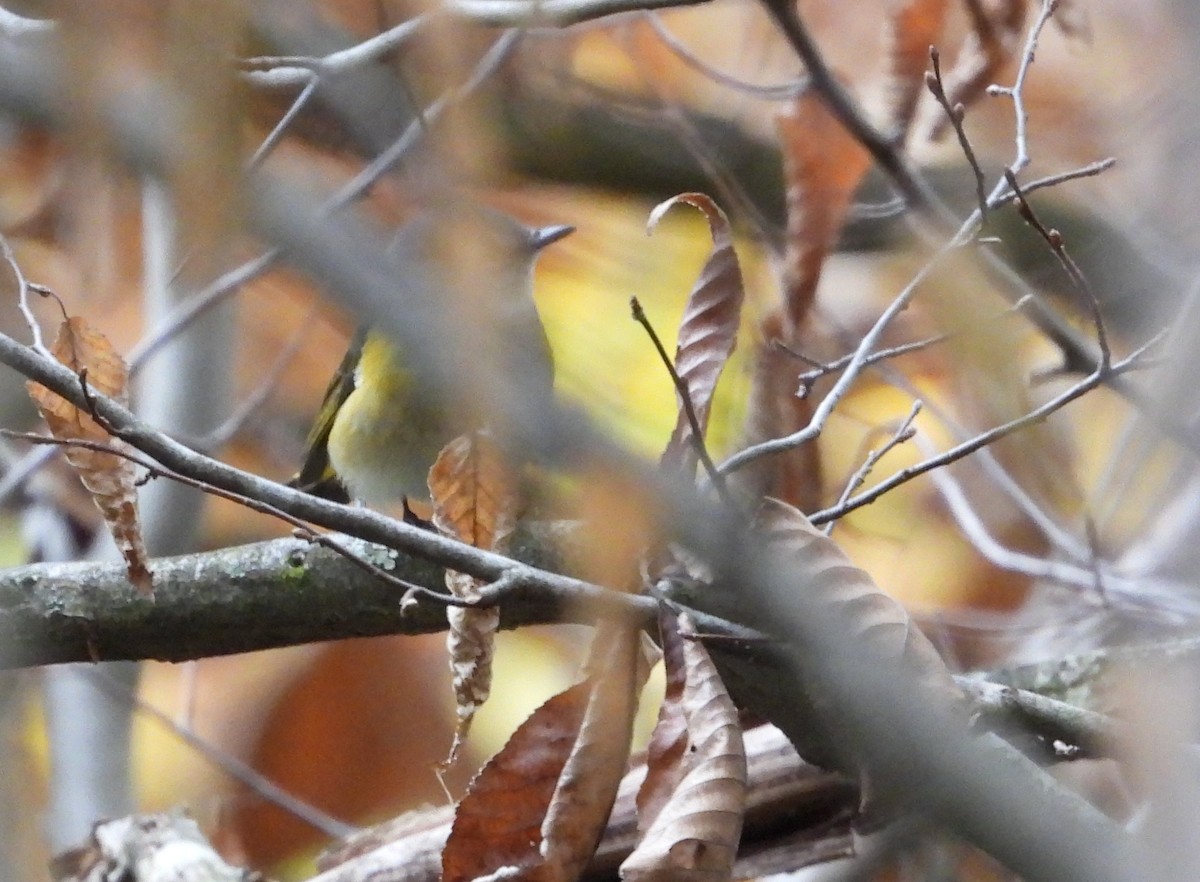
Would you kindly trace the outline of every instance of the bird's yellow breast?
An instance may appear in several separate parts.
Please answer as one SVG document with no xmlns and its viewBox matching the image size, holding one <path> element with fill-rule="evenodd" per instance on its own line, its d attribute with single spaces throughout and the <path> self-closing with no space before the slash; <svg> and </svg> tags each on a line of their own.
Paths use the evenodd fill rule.
<svg viewBox="0 0 1200 882">
<path fill-rule="evenodd" d="M 426 475 L 442 445 L 450 440 L 454 433 L 445 414 L 430 406 L 424 396 L 414 394 L 412 375 L 396 347 L 381 335 L 372 333 L 367 336 L 355 374 L 355 386 L 336 415 L 329 434 L 328 447 L 330 463 L 355 498 L 380 506 L 396 504 L 405 496 L 420 498 L 427 497 Z"/>
</svg>

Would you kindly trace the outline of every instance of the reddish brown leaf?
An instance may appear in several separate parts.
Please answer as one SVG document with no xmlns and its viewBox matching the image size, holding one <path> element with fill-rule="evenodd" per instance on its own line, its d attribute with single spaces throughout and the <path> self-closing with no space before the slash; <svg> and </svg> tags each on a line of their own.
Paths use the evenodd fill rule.
<svg viewBox="0 0 1200 882">
<path fill-rule="evenodd" d="M 592 683 L 586 680 L 550 699 L 521 724 L 502 750 L 481 769 L 460 804 L 442 857 L 442 882 L 468 882 L 506 866 L 520 870 L 512 878 L 532 878 L 541 865 L 542 824 L 563 768 L 574 747 L 591 693 Z"/>
<path fill-rule="evenodd" d="M 887 68 L 884 85 L 885 105 L 883 113 L 882 127 L 902 142 L 911 124 L 918 100 L 924 91 L 924 75 L 929 66 L 929 50 L 941 37 L 947 5 L 946 0 L 893 0 L 886 20 L 885 33 Z"/>
<path fill-rule="evenodd" d="M 680 326 L 675 363 L 676 371 L 686 384 L 698 425 L 702 432 L 706 431 L 714 391 L 726 363 L 735 348 L 744 298 L 744 281 L 733 243 L 732 231 L 724 213 L 709 196 L 699 193 L 684 193 L 660 203 L 650 214 L 648 230 L 653 230 L 667 211 L 676 204 L 686 203 L 703 212 L 710 226 L 713 248 L 689 297 Z M 676 425 L 662 458 L 664 468 L 681 470 L 690 477 L 694 472 L 697 461 L 693 446 L 691 423 L 681 400 Z"/>
<path fill-rule="evenodd" d="M 548 701 L 524 722 L 498 755 L 480 771 L 460 805 L 443 856 L 443 882 L 463 882 L 503 871 L 506 878 L 535 879 L 539 882 L 573 882 L 582 872 L 600 839 L 626 765 L 637 696 L 648 669 L 641 662 L 638 632 L 623 624 L 601 624 L 593 640 L 586 681 Z"/>
<path fill-rule="evenodd" d="M 677 626 L 673 622 L 663 629 L 664 642 L 678 644 L 666 650 L 667 665 L 678 665 L 679 671 L 668 671 L 669 682 L 683 680 L 684 685 L 675 708 L 686 722 L 686 750 L 670 750 L 648 760 L 675 766 L 673 770 L 650 767 L 639 800 L 639 827 L 647 828 L 638 846 L 620 868 L 624 880 L 670 880 L 674 882 L 719 882 L 730 879 L 742 828 L 747 790 L 747 764 L 738 713 L 701 641 L 681 638 L 680 630 L 695 631 L 686 616 L 681 616 Z M 661 790 L 673 777 L 676 781 L 667 795 Z M 659 792 L 642 799 L 648 787 Z"/>
<path fill-rule="evenodd" d="M 785 249 L 783 338 L 786 343 L 797 346 L 813 304 L 822 267 L 827 255 L 837 242 L 853 194 L 870 166 L 870 157 L 863 145 L 840 124 L 813 90 L 808 90 L 797 99 L 789 113 L 777 117 L 777 127 L 783 153 L 787 203 L 787 240 Z"/>
<path fill-rule="evenodd" d="M 649 672 L 641 650 L 641 631 L 626 624 L 608 621 L 597 626 L 588 666 L 595 684 L 577 742 L 564 768 L 544 821 L 542 851 L 545 861 L 540 879 L 550 882 L 575 882 L 582 873 L 600 841 L 628 761 L 633 722 L 641 689 Z"/>
<path fill-rule="evenodd" d="M 125 561 L 128 578 L 140 595 L 153 595 L 153 584 L 138 520 L 136 474 L 133 463 L 116 453 L 67 446 L 65 457 L 76 470 L 102 514 Z M 108 340 L 79 317 L 71 317 L 62 322 L 51 350 L 54 357 L 78 374 L 86 376 L 88 387 L 123 403 L 128 399 L 128 371 L 124 362 Z M 40 384 L 30 381 L 26 387 L 54 437 L 64 440 L 83 440 L 121 449 L 123 443 L 113 438 L 93 417 Z"/>
<path fill-rule="evenodd" d="M 1024 0 L 981 0 L 966 5 L 972 14 L 972 28 L 957 55 L 953 67 L 943 76 L 943 86 L 950 107 L 960 103 L 967 107 L 974 103 L 995 80 L 1003 66 L 1012 60 L 1021 44 L 1021 37 L 1027 14 L 1028 3 Z M 929 139 L 939 139 L 949 126 L 944 110 L 930 106 L 931 119 L 923 126 Z"/>
<path fill-rule="evenodd" d="M 520 500 L 506 457 L 486 433 L 478 432 L 456 438 L 443 449 L 429 474 L 429 485 L 434 508 L 433 521 L 442 531 L 480 548 L 503 551 L 515 527 Z M 447 637 L 458 721 L 453 742 L 445 763 L 453 764 L 470 729 L 475 714 L 490 694 L 495 635 L 499 625 L 499 608 L 480 609 L 452 607 L 447 610 L 449 625 Z M 478 599 L 483 584 L 464 574 L 446 571 L 446 584 L 452 594 L 466 600 Z"/>
</svg>

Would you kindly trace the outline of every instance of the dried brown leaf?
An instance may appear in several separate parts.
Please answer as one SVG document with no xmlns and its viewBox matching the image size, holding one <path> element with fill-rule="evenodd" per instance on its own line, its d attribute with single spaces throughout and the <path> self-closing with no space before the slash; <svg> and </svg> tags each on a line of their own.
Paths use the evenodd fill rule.
<svg viewBox="0 0 1200 882">
<path fill-rule="evenodd" d="M 735 348 L 744 298 L 744 281 L 734 246 L 732 230 L 724 213 L 710 197 L 700 193 L 684 193 L 662 202 L 652 210 L 647 229 L 652 231 L 669 208 L 681 203 L 689 204 L 704 213 L 710 227 L 713 247 L 690 294 L 680 326 L 675 363 L 676 371 L 686 384 L 697 422 L 702 432 L 706 430 L 715 388 L 727 361 Z M 663 465 L 669 469 L 678 469 L 689 475 L 694 474 L 697 458 L 693 447 L 691 423 L 681 400 L 676 425 L 662 458 Z"/>
<path fill-rule="evenodd" d="M 957 55 L 953 67 L 943 75 L 943 86 L 948 102 L 952 107 L 960 103 L 965 107 L 970 107 L 996 79 L 1003 66 L 1012 60 L 1021 45 L 1021 37 L 1027 14 L 1028 3 L 1024 0 L 977 0 L 966 5 L 972 14 L 973 25 Z M 950 124 L 941 107 L 931 110 L 932 118 L 926 125 L 927 137 L 932 140 L 940 139 Z"/>
<path fill-rule="evenodd" d="M 816 92 L 808 90 L 797 98 L 790 111 L 777 117 L 777 129 L 782 148 L 786 186 L 787 222 L 784 280 L 783 340 L 790 345 L 798 345 L 814 301 L 822 266 L 829 252 L 837 243 L 852 196 L 870 166 L 870 156 L 864 146 L 836 119 Z"/>
<path fill-rule="evenodd" d="M 812 398 L 797 398 L 797 378 L 802 362 L 775 345 L 782 340 L 782 316 L 776 311 L 764 319 L 756 342 L 750 399 L 741 444 L 743 448 L 794 433 L 808 424 L 813 414 Z M 775 497 L 804 510 L 813 510 L 820 507 L 823 483 L 821 460 L 817 444 L 805 444 L 800 447 L 762 458 L 735 473 L 733 479 L 745 495 L 753 499 Z"/>
<path fill-rule="evenodd" d="M 479 771 L 458 807 L 442 857 L 442 882 L 468 882 L 509 866 L 521 871 L 512 878 L 532 878 L 541 868 L 542 824 L 563 768 L 574 747 L 586 711 L 593 684 L 586 680 L 550 699 L 521 724 L 503 748 Z"/>
<path fill-rule="evenodd" d="M 502 551 L 515 528 L 518 505 L 517 485 L 506 457 L 494 440 L 485 432 L 475 432 L 455 438 L 442 450 L 429 475 L 429 487 L 434 506 L 434 523 L 442 531 L 478 548 Z"/>
<path fill-rule="evenodd" d="M 885 100 L 882 128 L 895 136 L 898 142 L 902 142 L 911 124 L 918 101 L 925 89 L 924 75 L 929 66 L 930 47 L 937 43 L 941 35 L 948 5 L 946 0 L 893 0 L 886 19 L 885 36 L 887 67 L 883 89 Z"/>
<path fill-rule="evenodd" d="M 458 809 L 443 855 L 443 882 L 462 882 L 501 873 L 507 878 L 537 880 L 541 882 L 571 882 L 579 877 L 599 842 L 626 765 L 637 696 L 647 676 L 636 630 L 622 624 L 600 625 L 593 641 L 586 680 L 545 703 L 519 727 L 502 750 L 477 775 Z"/>
<path fill-rule="evenodd" d="M 835 609 L 871 656 L 907 668 L 916 678 L 958 700 L 962 695 L 936 648 L 912 620 L 903 606 L 879 588 L 868 573 L 854 565 L 836 543 L 813 526 L 801 511 L 777 500 L 766 499 L 758 512 L 756 525 L 783 558 L 790 571 L 803 573 L 807 588 L 825 604 Z"/>
<path fill-rule="evenodd" d="M 477 432 L 455 438 L 442 450 L 429 475 L 429 487 L 434 507 L 433 522 L 444 532 L 482 549 L 504 551 L 515 527 L 520 502 L 518 489 L 505 455 L 485 432 Z M 499 625 L 499 609 L 451 607 L 447 612 L 449 627 L 447 638 L 456 704 L 457 722 L 453 743 L 445 764 L 454 763 L 469 731 L 475 714 L 490 694 L 495 638 Z M 447 570 L 446 583 L 452 595 L 467 600 L 479 599 L 483 583 L 469 576 Z"/>
<path fill-rule="evenodd" d="M 138 519 L 136 473 L 133 463 L 117 453 L 67 446 L 65 457 L 76 470 L 103 516 L 126 564 L 127 576 L 140 595 L 153 595 L 153 583 Z M 128 400 L 128 370 L 123 360 L 105 336 L 89 326 L 81 316 L 65 319 L 50 350 L 54 357 L 85 379 L 89 388 L 123 403 Z M 113 438 L 93 417 L 42 385 L 29 381 L 26 388 L 55 438 L 63 440 L 84 440 L 120 449 L 121 441 Z"/>
<path fill-rule="evenodd" d="M 647 828 L 638 846 L 621 866 L 620 875 L 624 880 L 659 880 L 675 882 L 721 882 L 730 878 L 743 824 L 747 787 L 747 761 L 737 709 L 729 696 L 702 641 L 681 637 L 680 630 L 695 631 L 685 614 L 676 622 L 665 616 L 661 617 L 669 684 L 683 681 L 682 691 L 667 690 L 676 714 L 685 721 L 686 748 L 674 747 L 648 758 L 647 778 L 639 795 L 639 826 Z M 669 723 L 666 735 L 674 743 L 676 724 Z"/>
<path fill-rule="evenodd" d="M 662 608 L 659 614 L 659 619 L 665 674 L 665 692 L 646 755 L 646 776 L 636 798 L 639 832 L 644 834 L 651 820 L 658 816 L 676 788 L 680 778 L 680 764 L 688 743 L 688 723 L 682 707 L 687 672 L 684 657 L 683 642 L 679 635 L 677 619 L 669 610 Z"/>
<path fill-rule="evenodd" d="M 641 647 L 641 630 L 622 623 L 603 622 L 597 627 L 588 663 L 595 684 L 574 750 L 563 770 L 542 827 L 543 841 L 541 850 L 545 860 L 540 878 L 546 882 L 575 882 L 588 864 L 601 838 L 627 764 L 638 697 L 649 673 Z"/>
</svg>

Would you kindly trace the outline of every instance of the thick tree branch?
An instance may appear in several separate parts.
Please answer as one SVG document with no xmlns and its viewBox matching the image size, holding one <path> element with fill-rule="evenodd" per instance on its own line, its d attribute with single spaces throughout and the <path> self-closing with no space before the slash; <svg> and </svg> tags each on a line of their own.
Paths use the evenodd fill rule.
<svg viewBox="0 0 1200 882">
<path fill-rule="evenodd" d="M 333 550 L 298 539 L 281 539 L 215 551 L 154 560 L 152 566 L 156 592 L 154 599 L 139 598 L 128 583 L 122 565 L 87 562 L 40 564 L 0 571 L 0 669 L 68 662 L 154 659 L 177 661 L 343 638 L 436 632 L 446 629 L 445 607 L 432 601 L 401 606 L 401 592 Z M 655 602 L 594 588 L 565 597 L 537 580 L 516 584 L 500 603 L 503 628 L 550 622 L 593 622 L 599 611 L 652 618 Z M 444 584 L 443 569 L 434 563 L 342 535 L 338 542 L 396 576 L 439 591 Z M 545 554 L 545 534 L 519 544 L 517 553 L 534 557 Z"/>
</svg>

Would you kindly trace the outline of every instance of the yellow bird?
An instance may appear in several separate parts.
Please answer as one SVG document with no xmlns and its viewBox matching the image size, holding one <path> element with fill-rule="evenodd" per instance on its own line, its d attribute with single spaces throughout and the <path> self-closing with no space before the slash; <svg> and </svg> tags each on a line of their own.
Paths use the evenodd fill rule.
<svg viewBox="0 0 1200 882">
<path fill-rule="evenodd" d="M 303 467 L 288 483 L 302 490 L 340 501 L 355 499 L 378 508 L 428 497 L 427 474 L 442 447 L 457 436 L 480 427 L 471 407 L 426 390 L 407 361 L 403 350 L 382 333 L 360 328 L 330 384 L 307 442 Z M 533 299 L 533 268 L 541 250 L 574 230 L 564 225 L 528 228 L 506 214 L 483 207 L 459 205 L 426 212 L 401 230 L 391 250 L 399 271 L 416 275 L 419 290 L 448 307 L 472 310 L 473 314 L 449 319 L 482 323 L 498 349 L 493 370 L 521 359 L 537 364 L 536 388 L 522 390 L 528 394 L 552 394 L 553 370 L 550 348 Z"/>
</svg>

